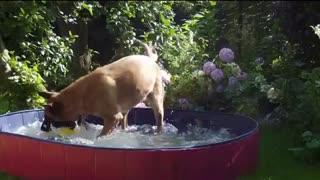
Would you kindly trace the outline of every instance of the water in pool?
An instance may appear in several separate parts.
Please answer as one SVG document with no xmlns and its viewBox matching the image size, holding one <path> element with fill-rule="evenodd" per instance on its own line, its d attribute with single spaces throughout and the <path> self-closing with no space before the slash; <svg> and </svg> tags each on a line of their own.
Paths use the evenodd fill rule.
<svg viewBox="0 0 320 180">
<path fill-rule="evenodd" d="M 130 149 L 139 148 L 178 148 L 209 144 L 225 141 L 235 136 L 226 129 L 222 128 L 218 130 L 203 128 L 196 126 L 188 126 L 188 130 L 181 134 L 176 127 L 169 123 L 165 123 L 163 133 L 159 135 L 152 135 L 156 128 L 157 127 L 149 125 L 130 125 L 127 130 L 122 130 L 120 127 L 115 129 L 111 135 L 98 138 L 95 137 L 100 133 L 103 126 L 99 125 L 89 124 L 89 128 L 79 127 L 75 128 L 75 133 L 62 137 L 54 133 L 47 133 L 40 131 L 41 121 L 36 121 L 33 123 L 19 128 L 15 133 L 38 138 L 62 142 L 72 144 L 78 144 L 90 146 L 114 148 L 132 148 Z M 53 128 L 53 132 L 59 131 Z"/>
</svg>

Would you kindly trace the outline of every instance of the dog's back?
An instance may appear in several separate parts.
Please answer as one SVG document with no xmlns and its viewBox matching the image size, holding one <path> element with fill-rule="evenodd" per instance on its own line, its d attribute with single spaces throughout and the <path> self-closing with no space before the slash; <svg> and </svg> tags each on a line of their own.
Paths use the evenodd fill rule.
<svg viewBox="0 0 320 180">
<path fill-rule="evenodd" d="M 156 62 L 158 56 L 149 49 L 147 45 L 145 51 L 147 55 L 133 55 L 127 56 L 107 65 L 98 68 L 87 75 L 80 78 L 59 93 L 50 96 L 49 101 L 53 102 L 57 105 L 53 105 L 52 109 L 56 109 L 54 113 L 57 118 L 66 121 L 72 121 L 77 119 L 79 115 L 83 115 L 90 114 L 99 116 L 104 118 L 104 128 L 101 132 L 101 134 L 107 134 L 114 127 L 114 124 L 124 118 L 121 113 L 127 114 L 129 110 L 139 103 L 149 98 L 153 109 L 155 113 L 155 118 L 157 122 L 159 132 L 161 131 L 163 122 L 163 99 L 164 93 L 161 75 L 160 68 Z"/>
<path fill-rule="evenodd" d="M 148 94 L 153 91 L 156 82 L 161 79 L 160 69 L 158 65 L 153 61 L 149 57 L 141 55 L 132 55 L 123 58 L 115 62 L 97 69 L 95 73 L 104 75 L 111 78 L 114 82 L 116 87 L 116 91 L 117 101 L 121 108 L 123 112 L 127 111 L 135 105 L 142 101 L 144 101 Z"/>
<path fill-rule="evenodd" d="M 93 71 L 89 74 L 79 79 L 61 92 L 61 96 L 64 101 L 68 100 L 74 105 L 70 107 L 77 107 L 83 111 L 96 114 L 94 111 L 100 111 L 104 108 L 106 111 L 108 108 L 108 103 L 117 103 L 122 112 L 128 111 L 132 107 L 140 102 L 145 100 L 148 94 L 152 92 L 157 81 L 161 81 L 160 68 L 150 57 L 142 55 L 132 55 L 123 58 L 110 64 L 100 67 Z M 78 100 L 84 104 L 82 108 L 78 107 L 81 105 L 75 105 Z M 116 97 L 115 99 L 111 99 L 112 97 Z"/>
</svg>

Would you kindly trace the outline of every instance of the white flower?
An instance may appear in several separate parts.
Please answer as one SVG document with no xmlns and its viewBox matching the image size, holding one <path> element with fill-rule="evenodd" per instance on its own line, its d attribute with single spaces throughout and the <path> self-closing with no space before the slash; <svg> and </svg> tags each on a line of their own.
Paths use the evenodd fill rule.
<svg viewBox="0 0 320 180">
<path fill-rule="evenodd" d="M 192 76 L 193 78 L 200 77 L 205 75 L 205 72 L 201 70 L 195 70 L 192 74 Z"/>
<path fill-rule="evenodd" d="M 146 104 L 142 102 L 140 103 L 139 103 L 133 107 L 137 108 L 147 108 Z"/>
<path fill-rule="evenodd" d="M 318 26 L 311 26 L 311 27 L 314 31 L 314 32 L 320 39 L 320 24 L 316 25 Z"/>
</svg>

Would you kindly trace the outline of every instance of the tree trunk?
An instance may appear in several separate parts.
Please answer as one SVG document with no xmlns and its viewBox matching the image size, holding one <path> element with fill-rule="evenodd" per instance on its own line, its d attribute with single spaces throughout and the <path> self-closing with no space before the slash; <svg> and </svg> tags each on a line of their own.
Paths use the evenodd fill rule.
<svg viewBox="0 0 320 180">
<path fill-rule="evenodd" d="M 10 58 L 10 57 L 6 51 L 6 49 L 3 41 L 2 38 L 1 33 L 0 35 L 0 76 L 3 77 L 7 77 L 8 75 L 11 71 L 11 69 L 8 63 L 7 62 Z"/>
<path fill-rule="evenodd" d="M 241 60 L 242 50 L 242 33 L 243 21 L 243 17 L 242 13 L 243 9 L 242 3 L 240 0 L 238 3 L 239 18 L 238 19 L 239 28 L 238 35 L 238 54 L 239 52 L 238 57 L 238 61 Z"/>
<path fill-rule="evenodd" d="M 79 57 L 85 53 L 88 45 L 88 26 L 87 24 L 84 20 L 80 19 L 78 20 L 77 24 L 72 24 L 72 25 L 65 23 L 63 19 L 58 17 L 57 22 L 57 27 L 60 35 L 63 36 L 68 36 L 70 30 L 73 34 L 77 34 L 79 36 L 76 40 L 72 47 L 74 54 L 72 58 L 72 61 L 70 69 L 69 69 L 71 73 L 73 78 L 77 78 L 85 74 L 87 72 L 81 68 Z"/>
</svg>

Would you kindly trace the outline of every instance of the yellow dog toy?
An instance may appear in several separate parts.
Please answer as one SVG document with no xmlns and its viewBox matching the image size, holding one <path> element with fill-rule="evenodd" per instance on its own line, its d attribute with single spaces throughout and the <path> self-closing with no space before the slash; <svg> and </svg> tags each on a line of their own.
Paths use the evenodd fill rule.
<svg viewBox="0 0 320 180">
<path fill-rule="evenodd" d="M 65 127 L 60 127 L 62 128 L 58 128 L 54 130 L 49 130 L 51 131 L 47 132 L 53 135 L 58 135 L 62 137 L 65 137 L 70 136 L 74 134 L 75 134 L 75 130 L 73 130 L 69 128 Z"/>
</svg>

